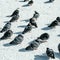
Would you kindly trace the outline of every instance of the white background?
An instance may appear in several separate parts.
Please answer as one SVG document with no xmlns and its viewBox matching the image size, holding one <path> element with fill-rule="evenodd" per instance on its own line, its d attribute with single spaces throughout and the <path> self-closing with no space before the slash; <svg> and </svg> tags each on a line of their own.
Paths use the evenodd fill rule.
<svg viewBox="0 0 60 60">
<path fill-rule="evenodd" d="M 57 16 L 60 16 L 60 0 L 56 0 L 52 3 L 49 3 L 45 4 L 44 2 L 48 1 L 46 0 L 34 0 L 34 4 L 31 6 L 25 7 L 21 7 L 24 5 L 28 3 L 29 2 L 19 2 L 19 0 L 4 0 L 0 0 L 0 31 L 6 23 L 8 20 L 9 22 L 11 18 L 6 17 L 7 15 L 11 15 L 14 10 L 18 8 L 21 8 L 19 9 L 20 13 L 19 12 L 20 17 L 19 20 L 17 22 L 13 22 L 12 25 L 11 29 L 14 33 L 11 38 L 6 40 L 0 41 L 0 60 L 48 60 L 47 56 L 46 57 L 45 51 L 46 53 L 46 48 L 48 47 L 54 50 L 56 58 L 54 60 L 58 60 L 60 59 L 60 55 L 58 51 L 58 47 L 57 49 L 59 42 L 60 44 L 60 35 L 59 37 L 60 33 L 60 26 L 58 26 L 55 28 L 51 30 L 41 30 L 44 28 L 48 26 L 48 24 L 49 24 L 56 19 Z M 27 20 L 33 16 L 35 10 L 39 12 L 40 16 L 36 22 L 37 22 L 38 28 L 31 29 L 33 30 L 29 33 L 27 33 L 24 35 L 24 39 L 22 43 L 18 45 L 13 46 L 9 46 L 8 43 L 12 41 L 15 37 L 16 36 L 21 32 L 23 31 L 25 27 L 25 26 L 29 23 L 24 20 Z M 37 50 L 31 51 L 25 51 L 22 49 L 29 45 L 30 44 L 28 43 L 32 41 L 41 35 L 42 33 L 46 33 L 44 32 L 49 33 L 50 39 L 49 37 L 48 42 L 41 44 Z M 5 33 L 0 33 L 0 37 L 3 37 L 1 36 Z M 49 60 L 53 60 L 53 59 L 49 59 Z M 20 0 L 21 1 L 23 0 Z"/>
</svg>

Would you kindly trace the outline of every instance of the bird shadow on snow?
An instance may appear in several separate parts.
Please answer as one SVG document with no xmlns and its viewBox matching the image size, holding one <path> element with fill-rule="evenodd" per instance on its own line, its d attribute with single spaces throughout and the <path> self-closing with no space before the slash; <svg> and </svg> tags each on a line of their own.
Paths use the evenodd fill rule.
<svg viewBox="0 0 60 60">
<path fill-rule="evenodd" d="M 28 7 L 30 5 L 27 4 L 25 5 L 21 6 L 23 7 Z"/>
<path fill-rule="evenodd" d="M 19 27 L 24 28 L 28 25 L 23 25 L 21 26 L 17 26 L 19 29 Z M 36 27 L 32 26 L 33 29 L 36 29 L 34 28 Z"/>
<path fill-rule="evenodd" d="M 56 58 L 60 59 L 60 53 L 56 52 L 55 53 Z"/>
<path fill-rule="evenodd" d="M 49 25 L 51 24 L 47 24 L 45 25 Z"/>
<path fill-rule="evenodd" d="M 49 1 L 45 1 L 47 2 L 43 2 L 46 3 L 53 3 Z"/>
<path fill-rule="evenodd" d="M 6 47 L 12 46 L 16 46 L 14 45 L 12 45 L 8 43 L 2 45 Z"/>
<path fill-rule="evenodd" d="M 17 26 L 19 29 L 19 27 L 24 28 L 27 26 L 25 25 L 21 25 L 23 26 Z"/>
<path fill-rule="evenodd" d="M 41 56 L 39 55 L 35 55 L 35 56 L 34 60 L 49 60 L 49 59 L 46 55 L 46 54 L 42 55 Z"/>
<path fill-rule="evenodd" d="M 4 21 L 4 23 L 10 22 L 8 21 Z"/>
<path fill-rule="evenodd" d="M 60 33 L 59 35 L 56 36 L 60 37 Z"/>
<path fill-rule="evenodd" d="M 41 29 L 43 30 L 51 30 L 53 28 L 45 27 L 43 28 Z"/>
<path fill-rule="evenodd" d="M 0 37 L 0 41 L 4 41 L 10 39 L 10 38 L 1 39 Z"/>
<path fill-rule="evenodd" d="M 19 52 L 30 52 L 34 50 L 25 50 L 25 48 L 21 48 L 23 49 L 19 49 Z"/>
<path fill-rule="evenodd" d="M 25 20 L 23 20 L 21 21 L 29 22 L 29 19 Z"/>
<path fill-rule="evenodd" d="M 21 2 L 25 2 L 23 1 L 18 1 Z"/>
<path fill-rule="evenodd" d="M 22 32 L 16 32 L 13 34 L 22 34 Z"/>
</svg>

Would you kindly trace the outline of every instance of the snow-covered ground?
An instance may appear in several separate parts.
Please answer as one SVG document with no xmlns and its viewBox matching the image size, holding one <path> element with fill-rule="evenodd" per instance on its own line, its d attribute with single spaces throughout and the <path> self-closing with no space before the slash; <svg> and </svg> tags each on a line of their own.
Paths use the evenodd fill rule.
<svg viewBox="0 0 60 60">
<path fill-rule="evenodd" d="M 56 58 L 54 60 L 58 60 L 60 59 L 60 55 L 58 51 L 58 47 L 57 49 L 59 42 L 60 44 L 60 35 L 59 37 L 60 33 L 60 26 L 58 26 L 55 28 L 51 30 L 43 30 L 44 28 L 48 26 L 48 24 L 49 24 L 56 19 L 57 16 L 60 16 L 60 0 L 56 0 L 52 3 L 43 3 L 47 1 L 48 0 L 33 0 L 34 2 L 35 3 L 31 6 L 25 7 L 21 7 L 24 5 L 28 3 L 29 2 L 18 2 L 23 0 L 0 0 L 0 31 L 6 23 L 6 22 L 10 20 L 11 18 L 6 17 L 7 15 L 11 15 L 14 10 L 18 8 L 20 8 L 19 11 L 20 9 L 20 14 L 19 12 L 20 17 L 18 21 L 13 23 L 12 24 L 11 30 L 14 32 L 13 36 L 9 39 L 1 41 L 0 42 L 0 60 L 48 60 L 48 58 L 47 58 L 45 54 L 46 50 L 47 46 L 48 47 L 54 50 Z M 36 22 L 37 22 L 38 26 L 38 28 L 34 28 L 30 33 L 26 33 L 24 36 L 24 39 L 22 43 L 18 45 L 13 46 L 9 46 L 8 43 L 14 39 L 15 37 L 16 36 L 23 31 L 25 27 L 23 26 L 25 26 L 29 23 L 25 21 L 27 20 L 33 16 L 35 10 L 39 12 L 40 16 Z M 43 33 L 46 33 L 44 32 L 49 33 L 50 37 L 48 40 L 48 42 L 41 44 L 37 50 L 31 51 L 25 51 L 22 49 L 29 45 L 30 44 L 28 43 L 32 41 L 38 37 Z M 0 33 L 0 38 L 3 34 L 5 33 Z M 49 59 L 49 60 L 53 60 L 53 59 Z"/>
</svg>

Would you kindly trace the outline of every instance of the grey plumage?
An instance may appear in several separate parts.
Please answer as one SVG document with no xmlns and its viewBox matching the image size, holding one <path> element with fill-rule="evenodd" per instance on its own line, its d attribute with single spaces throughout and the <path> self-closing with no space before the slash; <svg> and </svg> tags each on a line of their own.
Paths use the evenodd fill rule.
<svg viewBox="0 0 60 60">
<path fill-rule="evenodd" d="M 10 22 L 14 22 L 18 20 L 19 19 L 19 15 L 15 15 L 11 18 Z"/>
<path fill-rule="evenodd" d="M 15 37 L 13 41 L 10 42 L 10 44 L 14 45 L 21 44 L 21 43 L 23 40 L 23 36 L 21 35 L 19 35 Z"/>
<path fill-rule="evenodd" d="M 29 23 L 25 28 L 23 32 L 21 33 L 24 34 L 32 30 L 32 25 Z"/>
<path fill-rule="evenodd" d="M 48 57 L 55 59 L 54 51 L 51 49 L 47 48 L 46 53 Z"/>
<path fill-rule="evenodd" d="M 47 42 L 40 39 L 37 39 L 33 41 L 33 43 L 32 41 L 30 45 L 25 48 L 27 50 L 36 50 L 39 46 L 40 44 L 45 42 Z"/>
<path fill-rule="evenodd" d="M 11 37 L 13 33 L 11 30 L 9 30 L 4 33 L 4 34 L 0 39 L 7 39 Z"/>
<path fill-rule="evenodd" d="M 40 43 L 41 43 L 39 39 L 37 41 L 37 39 L 33 41 L 30 45 L 25 48 L 27 50 L 35 50 L 39 47 Z"/>
<path fill-rule="evenodd" d="M 5 25 L 1 31 L 0 32 L 1 33 L 6 31 L 10 29 L 11 27 L 11 23 L 9 22 L 6 24 Z"/>
<path fill-rule="evenodd" d="M 36 50 L 39 46 L 42 42 L 43 43 L 48 42 L 46 41 L 49 37 L 49 34 L 47 33 L 43 33 L 42 35 L 32 42 L 31 43 L 31 44 L 24 49 L 29 50 Z"/>
<path fill-rule="evenodd" d="M 31 25 L 36 27 L 37 28 L 38 27 L 36 21 L 35 23 L 35 19 L 33 18 L 31 18 L 30 21 Z"/>
</svg>

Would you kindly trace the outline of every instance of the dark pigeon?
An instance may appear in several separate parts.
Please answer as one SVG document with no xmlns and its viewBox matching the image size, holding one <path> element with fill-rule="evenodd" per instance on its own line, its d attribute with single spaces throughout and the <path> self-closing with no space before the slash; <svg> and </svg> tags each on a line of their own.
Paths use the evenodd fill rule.
<svg viewBox="0 0 60 60">
<path fill-rule="evenodd" d="M 4 33 L 4 34 L 0 39 L 7 39 L 11 37 L 13 33 L 11 30 L 9 30 Z"/>
<path fill-rule="evenodd" d="M 39 37 L 36 39 L 47 40 L 49 38 L 49 34 L 48 33 L 44 33 Z"/>
<path fill-rule="evenodd" d="M 55 59 L 54 51 L 51 49 L 47 48 L 46 53 L 48 57 Z"/>
<path fill-rule="evenodd" d="M 47 27 L 53 28 L 57 26 L 58 25 L 58 21 L 54 20 L 56 21 L 54 21 Z"/>
<path fill-rule="evenodd" d="M 0 32 L 1 33 L 2 33 L 10 29 L 11 27 L 11 23 L 9 22 L 6 24 L 5 25 L 1 31 Z"/>
<path fill-rule="evenodd" d="M 29 23 L 25 28 L 23 32 L 21 33 L 24 34 L 31 31 L 32 29 L 32 25 Z"/>
</svg>

